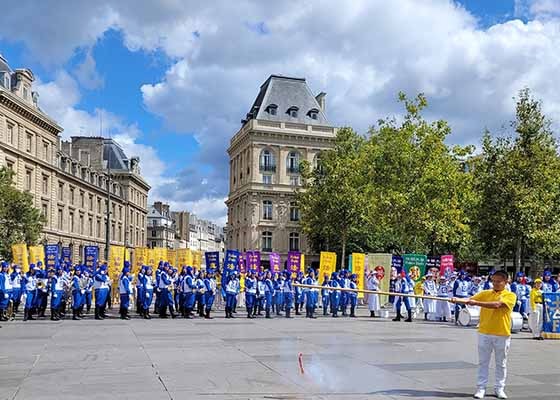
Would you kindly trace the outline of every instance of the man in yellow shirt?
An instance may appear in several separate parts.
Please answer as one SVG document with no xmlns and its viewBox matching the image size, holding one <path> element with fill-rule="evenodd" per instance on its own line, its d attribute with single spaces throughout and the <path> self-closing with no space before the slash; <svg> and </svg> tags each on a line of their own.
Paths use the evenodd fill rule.
<svg viewBox="0 0 560 400">
<path fill-rule="evenodd" d="M 508 399 L 504 391 L 507 372 L 507 355 L 509 350 L 511 338 L 511 314 L 516 301 L 516 295 L 505 289 L 508 279 L 508 274 L 504 271 L 496 271 L 492 276 L 493 289 L 481 291 L 467 300 L 453 298 L 452 303 L 463 302 L 470 306 L 476 306 L 481 307 L 478 333 L 478 348 L 479 362 L 477 382 L 477 390 L 473 398 L 483 399 L 488 381 L 488 373 L 491 356 L 494 351 L 496 367 L 495 388 L 495 395 L 500 399 Z"/>
</svg>

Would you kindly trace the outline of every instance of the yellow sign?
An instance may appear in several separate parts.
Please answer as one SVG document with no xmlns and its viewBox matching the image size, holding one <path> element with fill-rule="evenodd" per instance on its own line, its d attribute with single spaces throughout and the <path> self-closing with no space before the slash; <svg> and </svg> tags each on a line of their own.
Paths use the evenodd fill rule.
<svg viewBox="0 0 560 400">
<path fill-rule="evenodd" d="M 155 249 L 148 249 L 147 258 L 147 265 L 152 266 L 150 267 L 155 268 L 157 265 L 155 258 L 156 260 L 156 254 L 154 250 Z"/>
<path fill-rule="evenodd" d="M 368 259 L 368 270 L 376 272 L 379 280 L 379 290 L 388 292 L 389 289 L 391 273 L 392 255 L 388 253 L 371 253 L 367 255 Z M 385 304 L 388 300 L 387 296 L 383 295 L 380 298 L 380 303 Z"/>
<path fill-rule="evenodd" d="M 193 263 L 193 267 L 195 267 L 198 269 L 202 268 L 201 267 L 202 261 L 202 252 L 198 251 L 192 251 L 193 258 L 192 263 Z"/>
<path fill-rule="evenodd" d="M 301 253 L 300 268 L 301 271 L 305 273 L 306 271 L 305 258 L 305 254 Z"/>
<path fill-rule="evenodd" d="M 321 277 L 324 274 L 328 274 L 329 276 L 336 271 L 336 266 L 337 254 L 333 252 L 320 252 L 320 267 L 319 269 Z"/>
<path fill-rule="evenodd" d="M 357 275 L 357 285 L 359 290 L 364 290 L 365 272 L 365 254 L 361 253 L 352 253 L 352 273 Z M 363 298 L 364 293 L 358 293 L 358 298 Z"/>
<path fill-rule="evenodd" d="M 45 265 L 45 260 L 44 247 L 42 246 L 29 246 L 28 251 L 29 249 L 29 263 L 36 264 L 40 261 Z"/>
<path fill-rule="evenodd" d="M 135 273 L 137 273 L 143 265 L 148 265 L 149 259 L 148 261 L 149 255 L 148 257 L 149 250 L 148 248 L 140 247 L 134 249 L 134 257 Z"/>
<path fill-rule="evenodd" d="M 116 274 L 121 272 L 124 264 L 125 258 L 125 248 L 122 246 L 114 246 L 114 245 L 110 247 L 109 261 L 110 273 L 112 274 Z"/>
<path fill-rule="evenodd" d="M 155 260 L 155 265 L 158 266 L 160 261 L 167 262 L 167 249 L 165 248 L 161 248 L 157 247 L 151 250 L 155 251 L 154 252 Z"/>
<path fill-rule="evenodd" d="M 12 258 L 13 262 L 21 267 L 23 272 L 27 272 L 29 269 L 29 262 L 28 258 L 27 245 L 24 243 L 20 244 L 16 244 L 12 245 Z"/>
<path fill-rule="evenodd" d="M 181 267 L 192 266 L 193 264 L 193 256 L 191 251 L 192 250 L 184 248 L 186 249 L 178 249 L 177 252 L 177 259 L 178 263 L 177 266 L 179 270 L 183 268 Z"/>
<path fill-rule="evenodd" d="M 171 265 L 175 267 L 176 267 L 177 259 L 177 250 L 167 249 L 167 262 Z"/>
</svg>

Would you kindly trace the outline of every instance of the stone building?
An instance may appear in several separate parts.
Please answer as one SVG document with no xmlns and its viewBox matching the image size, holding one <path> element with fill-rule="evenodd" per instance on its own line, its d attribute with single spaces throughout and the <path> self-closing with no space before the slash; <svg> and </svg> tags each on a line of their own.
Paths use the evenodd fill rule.
<svg viewBox="0 0 560 400">
<path fill-rule="evenodd" d="M 174 249 L 175 245 L 176 229 L 174 221 L 171 217 L 170 208 L 168 204 L 164 204 L 161 202 L 155 202 L 150 208 L 148 215 L 148 227 L 147 246 L 151 248 L 157 248 L 155 247 Z"/>
<path fill-rule="evenodd" d="M 325 112 L 325 92 L 314 96 L 304 79 L 272 75 L 263 84 L 239 131 L 232 137 L 228 151 L 230 162 L 230 190 L 226 203 L 228 208 L 227 237 L 227 248 L 243 250 L 258 249 L 265 253 L 263 260 L 267 261 L 266 253 L 277 252 L 285 258 L 289 250 L 299 250 L 306 254 L 308 263 L 315 260 L 316 256 L 312 255 L 306 239 L 301 232 L 299 211 L 294 195 L 301 185 L 300 162 L 306 160 L 315 166 L 322 150 L 332 148 L 337 129 L 329 124 Z"/>
<path fill-rule="evenodd" d="M 171 212 L 176 228 L 176 238 L 187 247 L 193 250 L 199 250 L 204 252 L 209 251 L 218 251 L 223 255 L 225 248 L 224 228 L 210 221 L 199 218 L 194 214 L 187 211 Z"/>
<path fill-rule="evenodd" d="M 34 74 L 28 69 L 11 69 L 5 59 L 0 56 L 0 166 L 7 166 L 15 172 L 15 185 L 18 189 L 32 194 L 35 207 L 40 209 L 46 220 L 41 237 L 41 243 L 58 244 L 62 247 L 71 247 L 74 262 L 82 260 L 84 245 L 96 245 L 100 247 L 100 257 L 104 258 L 106 233 L 107 211 L 111 214 L 109 224 L 110 244 L 123 245 L 129 249 L 145 244 L 146 232 L 147 196 L 150 186 L 141 178 L 138 158 L 129 159 L 113 139 L 89 137 L 72 137 L 71 142 L 63 142 L 59 135 L 64 130 L 38 107 L 38 92 L 33 91 Z M 110 197 L 110 209 L 106 210 L 108 197 Z"/>
</svg>

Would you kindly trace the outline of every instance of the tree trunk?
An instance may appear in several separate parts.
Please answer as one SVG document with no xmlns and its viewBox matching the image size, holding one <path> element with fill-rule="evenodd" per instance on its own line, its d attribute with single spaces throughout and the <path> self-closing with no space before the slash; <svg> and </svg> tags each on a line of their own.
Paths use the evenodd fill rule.
<svg viewBox="0 0 560 400">
<path fill-rule="evenodd" d="M 516 273 L 520 271 L 521 266 L 522 254 L 522 239 L 518 239 L 516 243 L 515 255 L 514 262 L 515 271 Z"/>
<path fill-rule="evenodd" d="M 345 263 L 346 247 L 346 243 L 347 239 L 346 236 L 346 232 L 347 231 L 343 230 L 342 235 L 342 246 L 341 265 L 341 269 L 344 269 Z"/>
</svg>

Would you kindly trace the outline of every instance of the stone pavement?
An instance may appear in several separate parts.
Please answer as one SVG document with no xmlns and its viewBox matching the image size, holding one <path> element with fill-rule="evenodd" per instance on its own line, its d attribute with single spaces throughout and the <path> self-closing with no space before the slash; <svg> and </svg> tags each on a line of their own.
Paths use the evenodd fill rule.
<svg viewBox="0 0 560 400">
<path fill-rule="evenodd" d="M 235 320 L 225 320 L 221 312 L 212 320 L 157 319 L 107 320 L 5 322 L 0 330 L 0 399 L 74 399 L 132 399 L 136 400 L 207 399 L 470 399 L 474 389 L 477 357 L 475 330 L 430 322 L 399 323 L 366 317 L 362 309 L 359 318 L 320 318 L 312 321 L 301 317 L 288 320 L 284 318 L 247 320 L 240 312 Z M 531 340 L 528 333 L 513 335 L 510 355 L 507 391 L 511 399 L 560 399 L 560 342 Z M 299 372 L 297 357 L 302 352 L 304 373 Z M 488 388 L 492 394 L 493 377 Z"/>
</svg>

